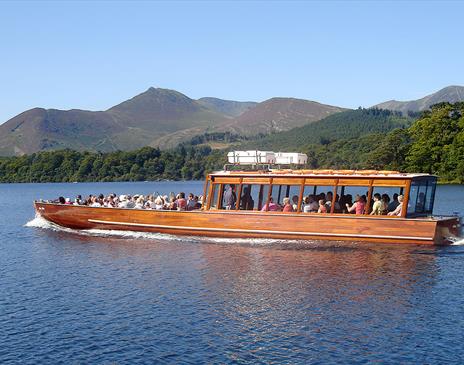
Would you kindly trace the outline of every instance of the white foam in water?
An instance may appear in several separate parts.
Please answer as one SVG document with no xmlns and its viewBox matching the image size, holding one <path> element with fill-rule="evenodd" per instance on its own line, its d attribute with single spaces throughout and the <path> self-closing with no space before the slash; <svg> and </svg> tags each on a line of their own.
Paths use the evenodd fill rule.
<svg viewBox="0 0 464 365">
<path fill-rule="evenodd" d="M 64 231 L 73 232 L 73 230 L 68 228 L 63 227 L 55 224 L 45 219 L 39 215 L 36 215 L 35 218 L 25 224 L 25 227 L 32 227 L 45 229 L 49 229 L 57 231 Z"/>
<path fill-rule="evenodd" d="M 452 245 L 464 245 L 464 238 L 460 237 L 452 237 L 452 238 L 450 237 L 451 242 L 452 240 Z"/>
<path fill-rule="evenodd" d="M 199 242 L 208 242 L 225 244 L 230 243 L 236 244 L 261 245 L 269 245 L 281 242 L 281 240 L 273 239 L 245 238 L 218 238 L 194 236 L 179 236 L 161 233 L 143 232 L 133 231 L 111 230 L 94 229 L 84 230 L 76 230 L 60 226 L 49 221 L 37 214 L 35 218 L 25 224 L 25 227 L 31 227 L 71 233 L 80 235 L 104 237 L 117 237 L 127 239 L 140 239 L 182 241 L 188 240 L 190 242 L 194 241 Z"/>
<path fill-rule="evenodd" d="M 110 230 L 95 229 L 83 230 L 77 230 L 69 228 L 64 227 L 53 223 L 45 219 L 39 215 L 36 215 L 36 217 L 30 221 L 25 224 L 26 227 L 31 227 L 71 233 L 88 236 L 111 237 L 131 238 L 138 239 L 152 239 L 175 240 L 180 240 L 180 238 L 178 237 L 166 234 L 145 232 L 130 231 Z"/>
</svg>

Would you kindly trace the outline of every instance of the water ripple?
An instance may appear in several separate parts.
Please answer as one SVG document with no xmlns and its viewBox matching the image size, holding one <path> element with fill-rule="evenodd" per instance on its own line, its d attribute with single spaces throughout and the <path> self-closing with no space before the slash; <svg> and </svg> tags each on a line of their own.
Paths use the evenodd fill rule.
<svg viewBox="0 0 464 365">
<path fill-rule="evenodd" d="M 229 363 L 240 364 L 313 364 L 380 363 L 425 364 L 462 363 L 464 290 L 462 245 L 443 248 L 314 241 L 250 240 L 220 240 L 152 234 L 138 234 L 107 231 L 76 232 L 51 225 L 36 219 L 23 226 L 33 215 L 31 199 L 54 194 L 69 195 L 70 191 L 118 191 L 118 184 L 47 184 L 43 185 L 0 185 L 0 211 L 7 212 L 0 222 L 0 364 L 85 364 L 89 363 L 120 364 L 154 363 L 167 364 Z M 18 208 L 12 212 L 3 196 L 19 196 Z M 457 192 L 452 188 L 448 199 L 443 190 L 439 191 L 440 196 L 451 204 L 456 201 Z M 125 191 L 139 191 L 148 184 L 122 184 Z"/>
</svg>

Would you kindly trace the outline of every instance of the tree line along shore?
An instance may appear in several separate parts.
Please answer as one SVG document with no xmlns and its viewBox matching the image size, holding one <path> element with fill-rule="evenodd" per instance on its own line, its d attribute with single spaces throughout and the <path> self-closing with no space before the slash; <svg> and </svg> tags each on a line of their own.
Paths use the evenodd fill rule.
<svg viewBox="0 0 464 365">
<path fill-rule="evenodd" d="M 226 154 L 229 149 L 263 148 L 277 150 L 294 150 L 308 154 L 308 168 L 355 169 L 385 169 L 406 172 L 419 172 L 439 175 L 441 183 L 464 183 L 464 102 L 454 104 L 446 103 L 436 104 L 408 123 L 399 123 L 399 116 L 388 111 L 364 109 L 352 112 L 352 119 L 350 123 L 336 122 L 335 114 L 333 119 L 336 124 L 323 128 L 314 123 L 294 131 L 279 133 L 266 137 L 241 141 L 237 139 L 225 149 L 213 149 L 206 144 L 191 143 L 169 150 L 145 147 L 135 151 L 119 151 L 106 153 L 92 152 L 81 152 L 70 150 L 47 151 L 16 157 L 0 157 L 0 182 L 8 183 L 19 182 L 69 182 L 175 180 L 201 180 L 209 172 L 222 168 L 226 160 Z M 369 125 L 369 117 L 381 115 L 384 125 Z M 353 133 L 354 128 L 361 132 Z"/>
</svg>

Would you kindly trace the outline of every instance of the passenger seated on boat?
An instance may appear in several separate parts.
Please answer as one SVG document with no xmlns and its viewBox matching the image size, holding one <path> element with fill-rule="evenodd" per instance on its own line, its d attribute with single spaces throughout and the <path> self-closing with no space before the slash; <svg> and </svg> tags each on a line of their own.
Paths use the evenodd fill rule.
<svg viewBox="0 0 464 365">
<path fill-rule="evenodd" d="M 388 211 L 388 207 L 390 200 L 390 196 L 389 198 L 388 194 L 382 194 L 381 199 L 381 215 L 387 215 Z"/>
<path fill-rule="evenodd" d="M 304 203 L 303 212 L 308 213 L 315 213 L 318 211 L 319 205 L 317 200 L 316 202 L 315 196 L 311 194 L 304 198 Z"/>
<path fill-rule="evenodd" d="M 223 197 L 224 201 L 223 205 L 226 210 L 236 209 L 235 208 L 236 198 L 236 194 L 234 190 L 235 186 L 231 184 L 230 183 L 227 187 L 226 185 L 226 190 L 224 193 Z"/>
<path fill-rule="evenodd" d="M 309 213 L 310 211 L 310 198 L 311 197 L 307 196 L 303 198 L 303 207 L 302 211 L 305 213 Z"/>
<path fill-rule="evenodd" d="M 381 198 L 384 203 L 384 204 L 387 208 L 388 210 L 388 206 L 390 203 L 390 198 L 388 194 L 384 193 L 385 194 L 382 194 Z"/>
<path fill-rule="evenodd" d="M 395 210 L 399 204 L 398 199 L 398 194 L 396 193 L 393 194 L 393 199 L 388 205 L 388 212 L 391 212 Z"/>
<path fill-rule="evenodd" d="M 163 210 L 165 206 L 165 202 L 163 198 L 159 194 L 156 199 L 154 201 L 154 207 L 151 209 L 159 210 Z"/>
<path fill-rule="evenodd" d="M 324 199 L 320 199 L 319 202 L 319 207 L 317 212 L 320 213 L 327 213 L 327 208 L 326 203 Z"/>
<path fill-rule="evenodd" d="M 342 195 L 342 197 L 340 199 L 340 206 L 342 210 L 342 213 L 348 213 L 347 204 L 350 206 L 352 205 L 352 195 L 350 194 L 346 194 L 348 195 Z"/>
<path fill-rule="evenodd" d="M 355 198 L 355 203 L 351 206 L 347 203 L 346 202 L 346 207 L 348 211 L 348 213 L 354 212 L 359 215 L 364 214 L 365 206 L 365 202 L 362 196 L 358 195 L 356 195 Z"/>
<path fill-rule="evenodd" d="M 200 197 L 196 196 L 194 198 L 196 202 L 195 207 L 195 209 L 201 209 L 203 206 L 203 201 L 204 199 L 202 195 L 198 196 Z"/>
<path fill-rule="evenodd" d="M 128 199 L 126 195 L 121 195 L 119 196 L 119 200 L 118 207 L 121 208 L 128 208 L 128 203 L 129 203 Z"/>
<path fill-rule="evenodd" d="M 115 207 L 115 203 L 114 200 L 113 195 L 110 194 L 107 198 L 104 199 L 104 203 L 103 206 L 106 207 Z"/>
<path fill-rule="evenodd" d="M 382 215 L 385 210 L 385 204 L 381 197 L 382 196 L 378 193 L 375 193 L 373 197 L 373 201 L 374 201 L 370 215 Z"/>
<path fill-rule="evenodd" d="M 293 195 L 292 198 L 292 203 L 293 211 L 298 211 L 298 203 L 299 199 L 298 195 Z"/>
<path fill-rule="evenodd" d="M 327 212 L 331 212 L 332 202 L 333 198 L 333 194 L 330 190 L 326 195 L 326 202 L 325 204 L 327 208 Z M 341 212 L 341 209 L 339 201 L 339 195 L 336 195 L 336 199 L 334 205 L 334 212 L 339 213 Z"/>
<path fill-rule="evenodd" d="M 330 212 L 331 210 L 332 201 L 333 197 L 333 193 L 329 191 L 326 195 L 325 203 L 327 210 L 327 212 Z"/>
<path fill-rule="evenodd" d="M 82 196 L 81 195 L 77 195 L 75 199 L 73 204 L 76 205 L 81 205 L 83 204 L 82 200 Z"/>
<path fill-rule="evenodd" d="M 402 215 L 403 199 L 404 199 L 402 195 L 399 195 L 398 197 L 398 201 L 399 203 L 395 210 L 387 214 L 390 216 L 400 216 Z"/>
<path fill-rule="evenodd" d="M 270 197 L 269 200 L 269 204 L 267 203 L 262 207 L 261 211 L 280 211 L 281 209 L 281 207 L 273 201 L 273 197 Z"/>
<path fill-rule="evenodd" d="M 93 207 L 100 207 L 102 206 L 99 201 L 97 197 L 93 196 L 91 200 L 91 202 L 90 206 Z"/>
<path fill-rule="evenodd" d="M 184 192 L 180 192 L 176 201 L 177 209 L 179 211 L 185 211 L 187 207 L 187 201 L 185 198 L 185 194 Z"/>
<path fill-rule="evenodd" d="M 176 198 L 172 196 L 171 195 L 170 199 L 167 209 L 170 210 L 177 210 L 177 207 Z"/>
<path fill-rule="evenodd" d="M 54 203 L 65 204 L 66 201 L 64 197 L 60 196 L 59 198 L 52 202 Z"/>
<path fill-rule="evenodd" d="M 145 202 L 144 203 L 144 208 L 147 209 L 154 209 L 155 207 L 155 205 L 154 200 L 155 200 L 153 195 L 148 195 Z"/>
<path fill-rule="evenodd" d="M 340 203 L 340 196 L 337 194 L 336 194 L 334 206 L 334 213 L 341 213 L 342 211 Z"/>
<path fill-rule="evenodd" d="M 194 193 L 189 193 L 188 197 L 187 202 L 186 210 L 190 211 L 195 209 L 195 205 L 196 203 L 195 198 L 193 194 Z"/>
<path fill-rule="evenodd" d="M 310 195 L 310 212 L 312 212 L 316 213 L 318 210 L 319 209 L 319 205 L 318 200 L 314 194 Z"/>
<path fill-rule="evenodd" d="M 92 204 L 92 200 L 93 196 L 91 193 L 85 200 L 85 205 L 90 206 Z"/>
<path fill-rule="evenodd" d="M 202 208 L 202 203 L 201 205 L 200 198 L 198 196 L 194 195 L 193 200 L 194 203 L 192 211 L 193 210 L 197 210 Z"/>
<path fill-rule="evenodd" d="M 137 197 L 138 199 L 138 196 L 133 196 L 132 198 L 129 194 L 127 197 L 128 202 L 127 203 L 127 208 L 132 209 L 135 207 L 136 202 L 135 201 Z"/>
<path fill-rule="evenodd" d="M 251 196 L 250 191 L 250 189 L 247 185 L 244 189 L 243 195 L 242 195 L 240 203 L 240 209 L 245 210 L 253 210 L 254 205 L 254 201 Z"/>
<path fill-rule="evenodd" d="M 290 199 L 289 197 L 285 197 L 283 200 L 283 207 L 282 211 L 285 212 L 294 212 L 292 204 L 290 204 Z"/>
<path fill-rule="evenodd" d="M 135 204 L 134 209 L 144 209 L 144 198 L 143 196 L 139 196 L 136 200 Z"/>
</svg>

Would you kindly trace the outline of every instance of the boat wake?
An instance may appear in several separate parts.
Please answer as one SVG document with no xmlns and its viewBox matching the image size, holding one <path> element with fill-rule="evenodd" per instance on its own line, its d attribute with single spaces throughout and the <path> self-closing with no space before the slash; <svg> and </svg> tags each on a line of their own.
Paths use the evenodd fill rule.
<svg viewBox="0 0 464 365">
<path fill-rule="evenodd" d="M 211 243 L 228 244 L 228 243 L 258 246 L 267 246 L 282 243 L 282 240 L 274 239 L 244 238 L 223 238 L 195 236 L 179 236 L 161 233 L 113 230 L 92 229 L 86 230 L 79 230 L 63 227 L 53 223 L 45 219 L 38 214 L 35 218 L 25 224 L 24 226 L 49 230 L 87 236 L 129 239 L 159 240 L 170 241 L 187 241 L 191 243 Z"/>
<path fill-rule="evenodd" d="M 452 242 L 451 245 L 456 246 L 460 245 L 464 245 L 464 238 L 462 237 L 451 237 L 448 239 Z"/>
<path fill-rule="evenodd" d="M 25 224 L 25 227 L 31 227 L 69 233 L 87 236 L 106 237 L 129 239 L 153 239 L 176 240 L 181 240 L 181 238 L 173 235 L 159 233 L 141 232 L 131 231 L 109 230 L 96 229 L 82 230 L 73 229 L 64 227 L 51 222 L 38 215 L 35 218 Z"/>
</svg>

